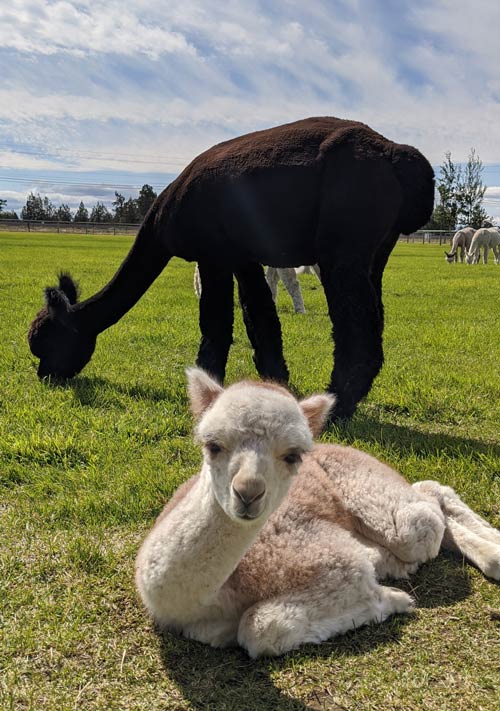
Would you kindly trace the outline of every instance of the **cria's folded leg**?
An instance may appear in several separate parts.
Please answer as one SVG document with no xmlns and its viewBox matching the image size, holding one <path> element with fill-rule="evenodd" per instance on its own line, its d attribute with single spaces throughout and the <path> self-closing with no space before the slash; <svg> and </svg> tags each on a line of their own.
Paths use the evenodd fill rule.
<svg viewBox="0 0 500 711">
<path fill-rule="evenodd" d="M 440 549 L 445 528 L 442 512 L 430 502 L 424 501 L 416 501 L 407 504 L 394 511 L 393 518 L 396 537 L 390 541 L 390 549 L 396 556 L 409 563 L 414 562 L 420 563 L 436 557 Z"/>
<path fill-rule="evenodd" d="M 440 549 L 445 529 L 444 516 L 439 506 L 435 501 L 425 499 L 419 496 L 414 497 L 406 495 L 398 502 L 393 492 L 390 506 L 382 504 L 371 512 L 367 510 L 358 517 L 358 525 L 363 536 L 381 545 L 402 561 L 409 564 L 415 563 L 419 564 L 436 557 Z"/>
<path fill-rule="evenodd" d="M 329 445 L 317 445 L 311 456 L 322 468 L 334 485 L 336 494 L 345 510 L 352 516 L 354 527 L 363 537 L 378 544 L 406 563 L 421 563 L 437 556 L 445 529 L 444 515 L 437 501 L 421 494 L 393 469 L 371 456 L 354 449 Z"/>
<path fill-rule="evenodd" d="M 416 490 L 423 495 L 438 502 L 445 516 L 446 529 L 443 540 L 443 547 L 460 553 L 465 556 L 489 577 L 500 580 L 500 532 L 468 507 L 452 489 L 433 481 L 423 481 L 412 485 Z"/>
<path fill-rule="evenodd" d="M 256 604 L 247 610 L 241 619 L 238 632 L 238 642 L 254 658 L 261 656 L 277 656 L 297 648 L 303 644 L 312 643 L 316 644 L 332 637 L 369 623 L 381 623 L 392 614 L 409 612 L 415 603 L 407 593 L 395 588 L 385 587 L 375 583 L 370 595 L 364 599 L 353 588 L 351 597 L 341 606 L 327 596 L 323 598 L 313 591 L 307 591 L 301 594 L 290 595 Z"/>
<path fill-rule="evenodd" d="M 406 579 L 418 569 L 419 565 L 419 561 L 410 563 L 403 561 L 394 555 L 391 551 L 376 543 L 363 538 L 363 542 L 366 552 L 367 558 L 370 560 L 374 567 L 377 580 L 383 580 L 387 578 L 400 579 Z"/>
</svg>

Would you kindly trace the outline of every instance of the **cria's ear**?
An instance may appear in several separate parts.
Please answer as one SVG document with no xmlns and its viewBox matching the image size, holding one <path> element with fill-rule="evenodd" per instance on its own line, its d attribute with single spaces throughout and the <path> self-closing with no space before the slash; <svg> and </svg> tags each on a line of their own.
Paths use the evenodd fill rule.
<svg viewBox="0 0 500 711">
<path fill-rule="evenodd" d="M 54 287 L 47 287 L 44 292 L 45 294 L 45 299 L 48 311 L 51 316 L 64 322 L 67 318 L 70 308 L 70 304 L 67 296 L 63 291 Z"/>
<path fill-rule="evenodd" d="M 79 293 L 79 289 L 78 285 L 72 278 L 69 273 L 60 272 L 58 276 L 59 280 L 59 289 L 63 291 L 67 297 L 70 304 L 75 304 L 78 300 Z"/>
<path fill-rule="evenodd" d="M 223 388 L 203 370 L 198 368 L 187 368 L 186 373 L 188 380 L 188 390 L 192 412 L 197 420 L 200 419 L 203 414 L 212 404 L 219 395 L 223 392 Z"/>
<path fill-rule="evenodd" d="M 307 420 L 313 436 L 318 436 L 322 431 L 329 413 L 336 401 L 335 395 L 324 393 L 326 394 L 317 394 L 299 402 L 299 404 Z"/>
</svg>

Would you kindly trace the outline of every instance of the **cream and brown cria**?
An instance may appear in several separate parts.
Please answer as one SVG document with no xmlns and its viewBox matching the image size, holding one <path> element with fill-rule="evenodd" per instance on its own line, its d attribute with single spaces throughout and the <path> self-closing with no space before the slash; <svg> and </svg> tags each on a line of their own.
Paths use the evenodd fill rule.
<svg viewBox="0 0 500 711">
<path fill-rule="evenodd" d="M 373 457 L 349 447 L 313 443 L 313 435 L 320 431 L 333 403 L 333 396 L 323 393 L 298 402 L 287 390 L 272 384 L 242 382 L 224 389 L 199 368 L 188 371 L 190 403 L 197 422 L 196 437 L 204 449 L 202 471 L 179 488 L 162 512 L 138 553 L 135 578 L 142 600 L 160 629 L 174 629 L 186 636 L 216 646 L 240 644 L 251 657 L 282 654 L 305 643 L 316 643 L 368 622 L 381 622 L 391 614 L 408 612 L 415 603 L 405 591 L 379 584 L 385 578 L 407 578 L 421 563 L 436 556 L 442 546 L 465 555 L 488 576 L 500 580 L 500 532 L 470 510 L 452 489 L 428 480 L 410 486 L 401 475 Z"/>
</svg>

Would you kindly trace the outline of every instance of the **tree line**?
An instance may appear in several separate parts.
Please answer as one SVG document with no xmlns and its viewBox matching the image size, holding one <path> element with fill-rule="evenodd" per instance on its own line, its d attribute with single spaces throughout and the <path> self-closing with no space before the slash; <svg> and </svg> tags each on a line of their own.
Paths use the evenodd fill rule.
<svg viewBox="0 0 500 711">
<path fill-rule="evenodd" d="M 137 198 L 126 198 L 120 193 L 116 191 L 111 211 L 103 203 L 98 201 L 89 211 L 82 200 L 74 213 L 67 204 L 61 204 L 56 208 L 47 196 L 42 197 L 38 194 L 30 193 L 21 211 L 20 216 L 22 220 L 33 220 L 67 222 L 120 223 L 140 223 L 157 196 L 151 185 L 144 184 L 140 190 Z M 4 210 L 7 200 L 0 200 L 0 219 L 19 219 L 17 212 Z"/>
</svg>

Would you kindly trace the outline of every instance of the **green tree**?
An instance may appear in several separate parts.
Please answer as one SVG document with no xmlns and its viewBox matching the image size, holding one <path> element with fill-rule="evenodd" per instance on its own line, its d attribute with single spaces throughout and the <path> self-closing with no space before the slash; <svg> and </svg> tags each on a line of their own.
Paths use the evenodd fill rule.
<svg viewBox="0 0 500 711">
<path fill-rule="evenodd" d="M 36 196 L 32 191 L 28 196 L 25 206 L 22 208 L 21 215 L 22 219 L 29 220 L 49 220 L 54 218 L 55 211 L 53 206 L 49 199 L 45 196 L 43 200 L 37 192 Z"/>
<path fill-rule="evenodd" d="M 81 201 L 77 210 L 73 218 L 74 222 L 89 222 L 89 214 L 87 209 L 82 201 Z"/>
<path fill-rule="evenodd" d="M 124 222 L 123 215 L 124 206 L 125 202 L 125 197 L 121 194 L 115 191 L 115 199 L 112 204 L 114 210 L 113 219 L 114 222 Z"/>
<path fill-rule="evenodd" d="M 153 189 L 149 184 L 144 184 L 141 189 L 138 196 L 137 201 L 137 205 L 140 219 L 143 219 L 157 196 L 156 192 Z"/>
<path fill-rule="evenodd" d="M 0 200 L 0 219 L 5 219 L 3 220 L 12 219 L 18 219 L 18 214 L 14 211 L 8 211 L 4 209 L 7 203 L 7 200 L 1 199 Z"/>
<path fill-rule="evenodd" d="M 440 167 L 440 171 L 436 187 L 439 198 L 430 220 L 426 227 L 428 229 L 455 230 L 459 222 L 478 228 L 488 216 L 482 205 L 482 203 L 486 188 L 482 183 L 481 173 L 483 168 L 482 163 L 472 147 L 467 164 L 463 167 L 452 162 L 450 152 L 445 153 L 445 160 Z"/>
<path fill-rule="evenodd" d="M 90 216 L 90 222 L 101 223 L 109 222 L 113 219 L 111 214 L 103 203 L 97 202 L 95 206 L 92 209 Z"/>
<path fill-rule="evenodd" d="M 127 223 L 135 223 L 140 222 L 141 218 L 138 206 L 136 200 L 129 197 L 129 199 L 124 203 L 123 207 L 122 218 L 122 222 Z"/>
<path fill-rule="evenodd" d="M 70 209 L 67 204 L 61 204 L 57 210 L 55 214 L 56 219 L 61 222 L 71 222 L 72 218 L 72 214 Z"/>
<path fill-rule="evenodd" d="M 468 161 L 457 182 L 457 197 L 459 205 L 459 217 L 460 221 L 477 229 L 488 216 L 482 205 L 482 203 L 486 189 L 482 182 L 482 174 L 483 166 L 482 162 L 476 154 L 475 149 L 472 148 L 468 157 Z"/>
<path fill-rule="evenodd" d="M 432 217 L 432 222 L 436 225 L 435 229 L 448 230 L 455 230 L 457 224 L 459 209 L 459 201 L 457 191 L 458 185 L 461 175 L 461 167 L 454 164 L 451 159 L 451 153 L 447 152 L 443 163 L 440 167 L 440 174 L 437 180 L 436 188 L 439 196 L 439 200 L 434 210 Z"/>
</svg>

